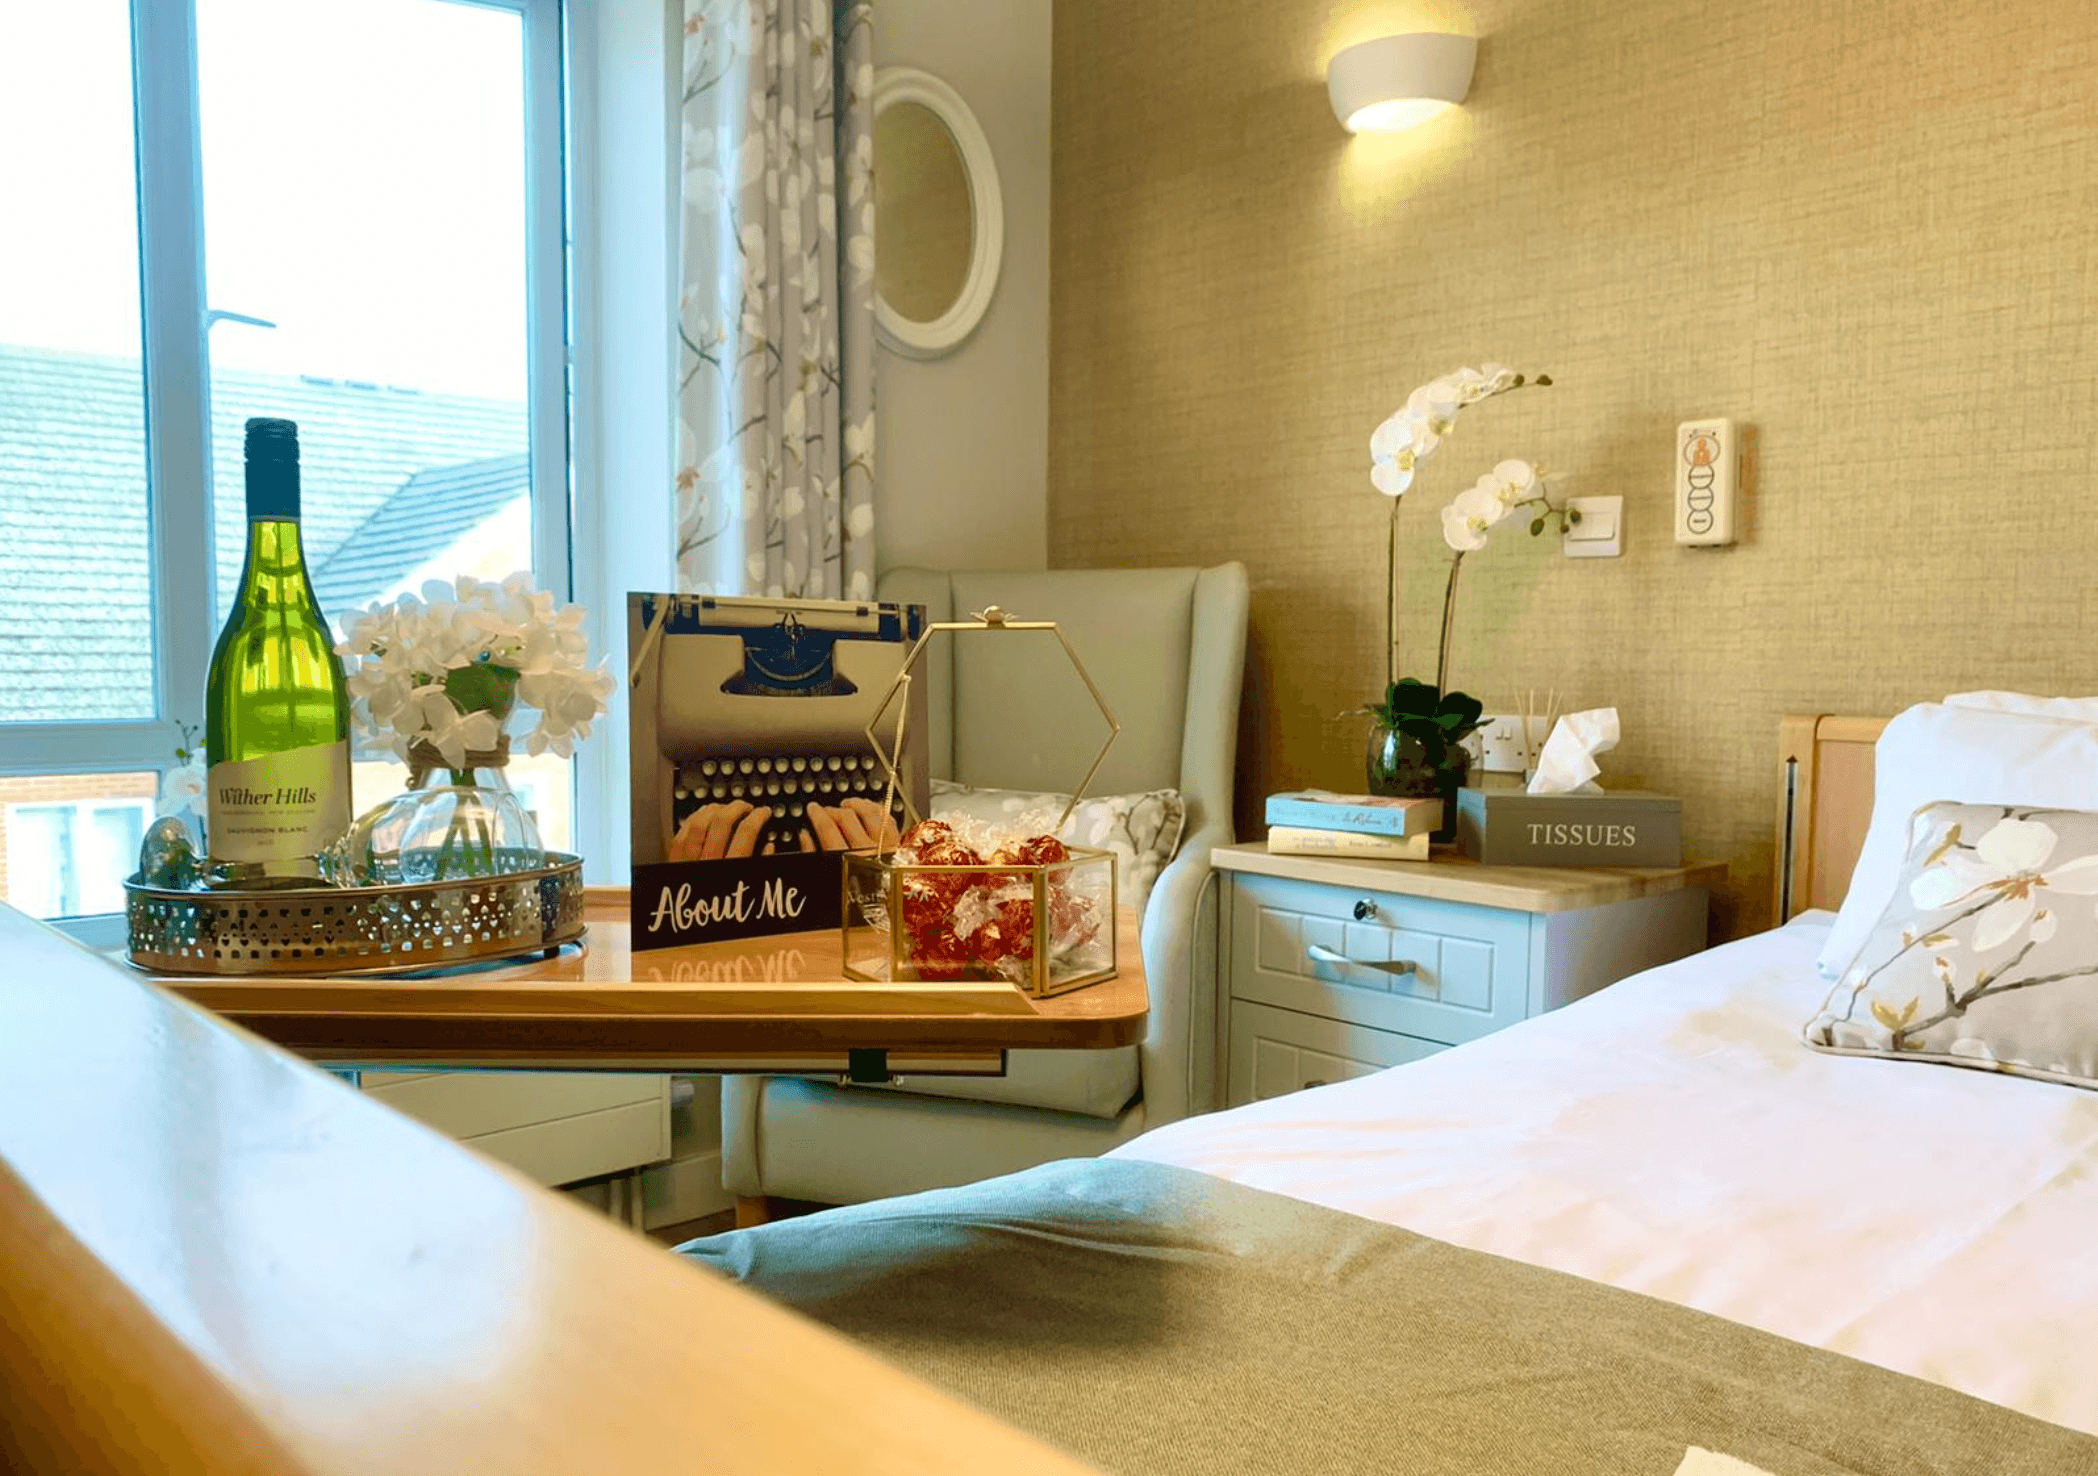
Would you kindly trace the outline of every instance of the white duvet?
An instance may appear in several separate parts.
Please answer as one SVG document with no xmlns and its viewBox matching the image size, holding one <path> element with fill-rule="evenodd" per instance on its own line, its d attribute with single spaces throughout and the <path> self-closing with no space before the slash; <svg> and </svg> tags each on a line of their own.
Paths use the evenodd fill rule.
<svg viewBox="0 0 2098 1476">
<path fill-rule="evenodd" d="M 1461 1048 L 1371 1076 L 1168 1126 L 1123 1145 L 1117 1155 L 1175 1164 L 1404 1227 L 1436 1238 L 1646 1293 L 1959 1389 L 2042 1418 L 2098 1435 L 2098 1092 L 1947 1066 L 1823 1056 L 1800 1044 L 1800 1029 L 1829 988 L 1812 966 L 1832 915 L 1821 913 L 1624 981 L 1585 1000 Z"/>
</svg>

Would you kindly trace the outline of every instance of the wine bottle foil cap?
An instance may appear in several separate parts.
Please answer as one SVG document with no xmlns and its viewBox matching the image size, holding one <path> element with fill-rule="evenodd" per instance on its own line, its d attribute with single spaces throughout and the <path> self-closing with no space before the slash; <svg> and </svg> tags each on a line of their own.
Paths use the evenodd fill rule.
<svg viewBox="0 0 2098 1476">
<path fill-rule="evenodd" d="M 296 422 L 287 419 L 258 417 L 248 419 L 245 424 L 245 455 L 249 460 L 261 459 L 297 463 L 299 455 L 297 428 Z"/>
</svg>

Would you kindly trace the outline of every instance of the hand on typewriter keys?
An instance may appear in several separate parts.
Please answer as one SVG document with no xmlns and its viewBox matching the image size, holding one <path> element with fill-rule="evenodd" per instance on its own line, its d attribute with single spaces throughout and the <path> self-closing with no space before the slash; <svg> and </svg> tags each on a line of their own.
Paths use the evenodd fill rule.
<svg viewBox="0 0 2098 1476">
<path fill-rule="evenodd" d="M 738 800 L 732 802 L 706 805 L 690 814 L 680 826 L 670 845 L 668 859 L 673 862 L 718 859 L 726 857 L 746 857 L 755 853 L 758 841 L 773 811 Z"/>
<path fill-rule="evenodd" d="M 775 811 L 738 800 L 702 806 L 685 819 L 672 839 L 667 860 L 677 862 L 745 857 L 758 853 L 762 837 Z M 894 821 L 878 803 L 861 797 L 847 797 L 834 807 L 808 803 L 804 814 L 805 826 L 799 833 L 799 848 L 805 852 L 894 847 L 899 839 Z M 768 842 L 762 848 L 767 855 L 775 848 Z"/>
<path fill-rule="evenodd" d="M 894 820 L 879 803 L 862 797 L 848 797 L 835 806 L 807 805 L 805 816 L 808 825 L 799 836 L 802 851 L 881 848 L 893 849 L 899 841 Z"/>
</svg>

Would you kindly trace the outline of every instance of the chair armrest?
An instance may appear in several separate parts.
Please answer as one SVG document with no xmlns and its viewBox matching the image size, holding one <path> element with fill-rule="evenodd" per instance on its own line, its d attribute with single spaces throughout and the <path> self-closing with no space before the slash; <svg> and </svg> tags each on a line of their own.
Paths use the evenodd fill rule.
<svg viewBox="0 0 2098 1476">
<path fill-rule="evenodd" d="M 1142 921 L 1141 943 L 1151 1010 L 1140 1054 L 1147 1127 L 1176 1120 L 1214 1106 L 1216 1021 L 1215 976 L 1216 925 L 1210 850 L 1234 839 L 1228 815 L 1198 829 L 1156 881 Z"/>
</svg>

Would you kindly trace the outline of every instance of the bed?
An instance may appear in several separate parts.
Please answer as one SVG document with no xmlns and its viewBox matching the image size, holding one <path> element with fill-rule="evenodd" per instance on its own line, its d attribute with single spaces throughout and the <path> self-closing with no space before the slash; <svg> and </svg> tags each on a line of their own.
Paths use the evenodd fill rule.
<svg viewBox="0 0 2098 1476">
<path fill-rule="evenodd" d="M 1799 1033 L 1830 987 L 1813 969 L 1870 818 L 1874 719 L 1787 720 L 1781 777 L 1777 929 L 1654 970 L 1485 1039 L 1391 1071 L 1156 1129 L 1094 1163 L 1060 1164 L 1004 1180 L 698 1241 L 687 1252 L 856 1336 L 906 1366 L 1111 1472 L 1417 1470 L 1689 1471 L 1707 1448 L 1779 1474 L 2098 1470 L 2098 1360 L 2087 1352 L 2098 1296 L 2098 1094 L 2049 1082 L 1809 1052 Z"/>
</svg>

